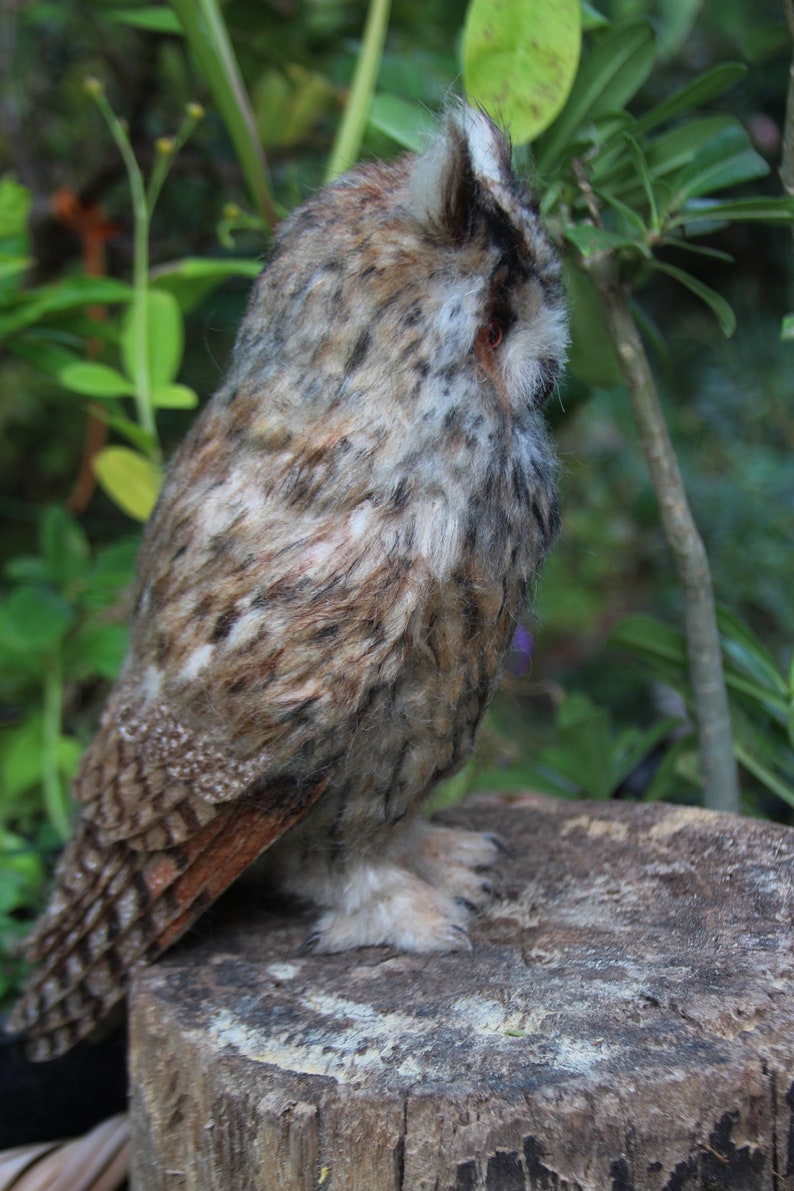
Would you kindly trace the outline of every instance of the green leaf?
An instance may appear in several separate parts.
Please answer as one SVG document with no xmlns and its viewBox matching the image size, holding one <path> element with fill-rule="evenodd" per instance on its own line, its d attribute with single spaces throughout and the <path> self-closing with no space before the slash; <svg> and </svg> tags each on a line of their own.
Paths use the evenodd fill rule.
<svg viewBox="0 0 794 1191">
<path fill-rule="evenodd" d="M 69 364 L 83 363 L 82 359 L 72 351 L 33 330 L 18 336 L 8 343 L 8 348 L 20 357 L 35 365 L 37 369 L 55 378 Z"/>
<path fill-rule="evenodd" d="M 373 98 L 369 113 L 370 125 L 388 136 L 402 147 L 412 152 L 421 153 L 427 146 L 428 142 L 438 126 L 438 121 L 420 104 L 408 101 L 396 95 L 386 94 L 378 94 Z"/>
<path fill-rule="evenodd" d="M 184 342 L 184 329 L 179 304 L 173 294 L 160 287 L 152 287 L 147 291 L 145 303 L 136 303 L 131 306 L 126 316 L 120 340 L 123 361 L 128 374 L 139 387 L 142 383 L 144 365 L 148 373 L 149 390 L 172 381 L 178 372 L 182 357 Z M 138 325 L 141 318 L 145 319 L 146 333 L 146 361 L 138 359 Z"/>
<path fill-rule="evenodd" d="M 41 548 L 52 580 L 57 587 L 64 589 L 74 582 L 85 577 L 90 567 L 90 548 L 87 536 L 82 528 L 62 506 L 53 506 L 46 510 L 40 528 Z"/>
<path fill-rule="evenodd" d="M 783 316 L 781 327 L 781 339 L 784 341 L 794 341 L 794 313 Z"/>
<path fill-rule="evenodd" d="M 723 639 L 723 648 L 727 656 L 747 674 L 762 681 L 770 689 L 780 694 L 786 694 L 787 685 L 772 656 L 757 636 L 746 623 L 724 606 L 719 606 L 717 610 L 717 620 L 720 633 Z"/>
<path fill-rule="evenodd" d="M 186 409 L 194 409 L 198 403 L 198 397 L 193 389 L 183 384 L 170 383 L 170 384 L 159 385 L 152 391 L 152 403 L 155 408 Z"/>
<path fill-rule="evenodd" d="M 594 29 L 608 27 L 609 21 L 586 0 L 581 0 L 581 11 L 582 27 L 583 31 L 590 31 Z"/>
<path fill-rule="evenodd" d="M 737 761 L 742 765 L 773 793 L 790 806 L 794 808 L 794 789 L 787 784 L 757 758 L 750 749 L 740 742 L 734 741 L 734 751 Z"/>
<path fill-rule="evenodd" d="M 111 9 L 106 12 L 109 19 L 118 23 L 140 28 L 150 31 L 166 34 L 182 35 L 183 31 L 181 24 L 175 12 L 167 7 L 152 7 L 148 8 Z"/>
<path fill-rule="evenodd" d="M 620 384 L 622 379 L 621 369 L 605 327 L 602 304 L 591 278 L 579 268 L 571 267 L 566 269 L 566 288 L 570 310 L 571 345 L 568 364 L 571 373 L 592 388 L 612 388 Z"/>
<path fill-rule="evenodd" d="M 599 252 L 607 252 L 626 249 L 647 255 L 647 251 L 642 243 L 629 237 L 586 224 L 580 224 L 565 228 L 565 236 L 577 249 L 585 259 Z"/>
<path fill-rule="evenodd" d="M 655 259 L 652 263 L 653 268 L 674 278 L 686 287 L 708 306 L 716 316 L 723 334 L 728 338 L 734 333 L 736 326 L 736 319 L 733 311 L 728 302 L 712 289 L 683 270 Z"/>
<path fill-rule="evenodd" d="M 464 84 L 468 96 L 498 116 L 507 126 L 515 143 L 522 144 L 533 139 L 554 120 L 568 97 L 576 75 L 581 45 L 581 12 L 579 0 L 556 0 L 553 5 L 544 0 L 470 0 L 464 27 L 462 52 Z"/>
<path fill-rule="evenodd" d="M 6 174 L 0 180 L 0 240 L 12 239 L 26 244 L 28 235 L 28 221 L 31 202 L 31 196 L 27 189 Z"/>
<path fill-rule="evenodd" d="M 752 147 L 746 132 L 737 122 L 726 128 L 704 145 L 673 182 L 675 193 L 673 207 L 678 210 L 684 201 L 737 185 L 765 175 L 770 171 L 768 165 Z"/>
<path fill-rule="evenodd" d="M 701 222 L 724 225 L 729 222 L 760 222 L 775 226 L 785 226 L 794 225 L 794 198 L 784 197 L 758 197 L 735 200 L 709 200 L 697 199 L 687 203 L 667 222 L 670 228 L 685 225 L 688 229 Z M 699 229 L 693 227 L 694 234 L 699 234 Z"/>
<path fill-rule="evenodd" d="M 187 314 L 215 289 L 233 277 L 256 278 L 262 270 L 261 261 L 238 258 L 216 259 L 185 258 L 154 269 L 151 277 L 153 289 L 168 291 L 176 298 L 183 313 Z"/>
<path fill-rule="evenodd" d="M 135 388 L 131 381 L 116 369 L 100 363 L 82 361 L 75 363 L 71 362 L 62 367 L 56 377 L 67 389 L 85 396 L 109 399 L 135 395 Z"/>
<path fill-rule="evenodd" d="M 660 7 L 658 24 L 659 54 L 662 60 L 669 60 L 674 56 L 688 38 L 704 0 L 668 0 Z"/>
<path fill-rule="evenodd" d="M 48 316 L 92 305 L 101 305 L 129 301 L 132 294 L 131 287 L 114 279 L 75 276 L 57 284 L 39 287 L 24 295 L 24 301 L 10 313 L 0 317 L 0 338 L 27 327 L 33 326 Z"/>
<path fill-rule="evenodd" d="M 647 131 L 668 121 L 678 115 L 688 113 L 700 108 L 717 96 L 722 94 L 735 84 L 747 71 L 747 67 L 739 63 L 723 63 L 705 73 L 685 86 L 640 118 L 639 125 L 643 131 Z"/>
<path fill-rule="evenodd" d="M 0 606 L 0 642 L 15 652 L 32 653 L 48 652 L 57 646 L 75 621 L 76 614 L 71 604 L 60 595 L 46 588 L 31 586 L 18 586 Z"/>
<path fill-rule="evenodd" d="M 656 178 L 667 175 L 688 165 L 694 156 L 710 143 L 716 135 L 726 129 L 735 125 L 734 118 L 718 114 L 694 119 L 655 138 L 648 144 L 646 149 L 648 165 L 651 175 Z"/>
<path fill-rule="evenodd" d="M 94 459 L 94 469 L 98 482 L 114 502 L 131 517 L 143 523 L 147 520 L 156 502 L 161 484 L 161 473 L 156 464 L 143 455 L 126 447 L 112 446 L 102 449 Z"/>
<path fill-rule="evenodd" d="M 681 666 L 686 666 L 687 660 L 686 648 L 684 636 L 681 632 L 663 624 L 654 618 L 643 614 L 638 614 L 624 618 L 609 633 L 609 643 L 625 647 L 656 659 L 667 660 Z"/>
<path fill-rule="evenodd" d="M 40 711 L 35 710 L 20 725 L 4 730 L 0 739 L 0 771 L 3 802 L 9 802 L 22 793 L 40 782 L 43 770 L 42 759 L 42 717 Z"/>
<path fill-rule="evenodd" d="M 85 626 L 76 636 L 70 639 L 67 652 L 67 662 L 75 680 L 90 678 L 98 676 L 111 680 L 116 678 L 120 670 L 126 652 L 128 640 L 128 630 L 124 624 L 91 624 Z"/>
<path fill-rule="evenodd" d="M 100 550 L 95 559 L 84 590 L 82 602 L 86 608 L 105 608 L 118 602 L 120 593 L 133 582 L 136 559 L 140 544 L 138 536 L 130 536 Z"/>
<path fill-rule="evenodd" d="M 623 108 L 649 76 L 655 57 L 655 39 L 652 27 L 645 22 L 620 27 L 606 35 L 584 59 L 567 102 L 561 114 L 539 143 L 537 159 L 538 171 L 542 174 L 555 167 L 583 124 L 591 124 L 598 116 Z"/>
</svg>

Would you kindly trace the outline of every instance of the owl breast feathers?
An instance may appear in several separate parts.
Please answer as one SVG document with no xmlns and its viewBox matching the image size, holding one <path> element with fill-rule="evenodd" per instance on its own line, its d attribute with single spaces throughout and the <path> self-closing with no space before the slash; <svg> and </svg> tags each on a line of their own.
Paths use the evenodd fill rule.
<svg viewBox="0 0 794 1191">
<path fill-rule="evenodd" d="M 257 856 L 269 882 L 315 905 L 319 915 L 308 943 L 322 952 L 378 943 L 416 951 L 466 949 L 466 914 L 486 904 L 492 886 L 482 872 L 497 859 L 494 839 L 432 826 L 418 814 L 431 788 L 468 759 L 518 617 L 557 527 L 553 459 L 539 411 L 559 375 L 565 349 L 566 322 L 560 265 L 539 223 L 535 204 L 512 173 L 508 143 L 485 115 L 461 105 L 423 156 L 361 166 L 321 192 L 282 224 L 269 264 L 256 283 L 225 384 L 205 409 L 172 463 L 141 550 L 130 652 L 73 787 L 82 812 L 60 865 L 53 897 L 29 944 L 39 967 L 12 1019 L 38 1058 L 62 1053 L 93 1028 L 122 995 L 132 971 L 164 951 Z"/>
</svg>

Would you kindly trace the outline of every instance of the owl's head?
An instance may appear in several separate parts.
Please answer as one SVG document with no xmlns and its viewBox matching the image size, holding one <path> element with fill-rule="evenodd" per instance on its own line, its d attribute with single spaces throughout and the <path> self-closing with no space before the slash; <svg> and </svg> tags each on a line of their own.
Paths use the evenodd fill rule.
<svg viewBox="0 0 794 1191">
<path fill-rule="evenodd" d="M 417 409 L 423 397 L 435 407 L 444 400 L 445 379 L 461 382 L 445 388 L 457 401 L 464 374 L 485 400 L 517 413 L 539 408 L 557 380 L 567 349 L 567 321 L 560 263 L 539 221 L 536 203 L 512 171 L 510 146 L 502 131 L 482 112 L 461 103 L 451 111 L 425 154 L 358 166 L 297 211 L 281 227 L 271 262 L 259 281 L 238 346 L 238 381 L 267 386 L 273 401 L 310 403 L 325 415 L 344 403 L 350 407 L 388 393 L 388 401 Z"/>
</svg>

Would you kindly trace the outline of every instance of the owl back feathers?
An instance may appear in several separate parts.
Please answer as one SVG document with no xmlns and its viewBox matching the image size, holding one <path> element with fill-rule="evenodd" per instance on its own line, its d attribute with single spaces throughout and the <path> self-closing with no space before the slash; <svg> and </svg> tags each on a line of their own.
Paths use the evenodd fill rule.
<svg viewBox="0 0 794 1191">
<path fill-rule="evenodd" d="M 60 864 L 51 903 L 31 939 L 30 956 L 40 964 L 11 1022 L 29 1035 L 35 1057 L 59 1054 L 91 1031 L 123 994 L 132 972 L 171 945 L 257 856 L 274 846 L 274 871 L 289 867 L 285 833 L 300 844 L 289 888 L 300 892 L 312 866 L 322 872 L 309 890 L 329 890 L 357 851 L 386 852 L 380 837 L 411 817 L 436 781 L 463 765 L 494 689 L 510 633 L 557 528 L 553 457 L 538 411 L 559 376 L 567 342 L 560 266 L 529 197 L 511 173 L 509 143 L 483 113 L 462 106 L 450 112 L 445 130 L 422 157 L 360 166 L 283 221 L 270 263 L 255 286 L 225 384 L 205 410 L 172 463 L 142 546 L 130 655 L 74 786 L 82 815 Z M 336 937 L 368 939 L 340 928 Z"/>
</svg>

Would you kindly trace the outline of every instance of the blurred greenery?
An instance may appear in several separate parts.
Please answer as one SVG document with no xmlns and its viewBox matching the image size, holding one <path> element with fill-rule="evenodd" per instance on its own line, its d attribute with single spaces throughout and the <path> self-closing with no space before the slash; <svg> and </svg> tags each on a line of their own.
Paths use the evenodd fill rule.
<svg viewBox="0 0 794 1191">
<path fill-rule="evenodd" d="M 119 487 L 129 486 L 122 459 L 122 483 L 83 486 L 87 445 L 100 427 L 101 446 L 159 466 L 191 424 L 189 391 L 206 402 L 221 377 L 255 268 L 268 251 L 269 233 L 216 101 L 217 93 L 181 32 L 174 6 L 126 0 L 32 0 L 0 11 L 0 831 L 0 948 L 10 956 L 0 978 L 0 997 L 20 976 L 14 944 L 41 903 L 42 884 L 69 821 L 68 784 L 122 656 L 138 525 L 119 507 Z M 548 789 L 565 796 L 699 798 L 685 682 L 654 654 L 655 629 L 642 644 L 614 627 L 631 614 L 653 615 L 663 631 L 681 620 L 681 600 L 614 356 L 608 347 L 594 286 L 569 266 L 575 332 L 570 372 L 548 410 L 560 448 L 564 534 L 547 567 L 475 759 L 453 788 Z M 794 510 L 792 345 L 780 338 L 781 319 L 793 306 L 791 230 L 714 215 L 698 226 L 704 255 L 694 256 L 672 235 L 660 251 L 635 253 L 642 322 L 692 505 L 711 560 L 718 600 L 730 610 L 724 649 L 762 652 L 779 678 L 775 707 L 746 695 L 732 707 L 741 730 L 743 799 L 747 810 L 794 823 L 791 804 L 764 776 L 771 772 L 790 790 L 790 738 L 780 707 L 790 706 L 794 608 L 791 587 Z M 692 202 L 711 195 L 711 167 L 742 186 L 729 197 L 776 197 L 791 46 L 778 0 L 607 0 L 582 7 L 583 47 L 577 80 L 559 116 L 524 155 L 553 224 L 584 199 L 567 188 L 560 162 L 580 152 L 613 196 L 608 233 L 634 250 L 664 206 L 665 185 L 682 177 Z M 361 0 L 230 0 L 221 6 L 250 106 L 276 211 L 284 213 L 322 184 L 346 105 L 368 8 Z M 394 0 L 361 156 L 390 156 L 421 143 L 473 55 L 460 0 Z M 142 243 L 118 142 L 84 87 L 86 77 L 97 78 L 144 182 L 158 176 L 165 138 L 178 139 L 187 105 L 199 101 L 206 115 L 168 160 L 168 177 L 146 211 L 147 276 L 134 285 Z M 155 351 L 164 391 L 155 403 L 156 435 L 143 427 L 125 387 L 139 384 L 129 309 L 168 306 L 149 326 L 173 328 Z M 569 243 L 584 254 L 603 246 L 579 214 Z M 91 248 L 98 250 L 103 277 L 85 275 Z M 603 74 L 615 60 L 617 36 L 625 69 Z M 626 165 L 629 133 L 642 149 Z"/>
</svg>

